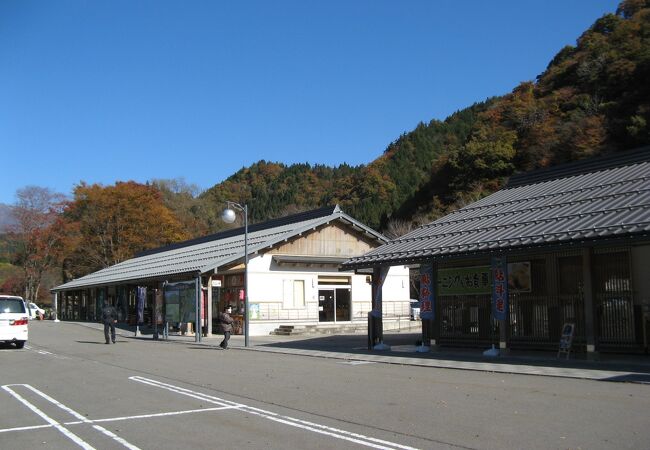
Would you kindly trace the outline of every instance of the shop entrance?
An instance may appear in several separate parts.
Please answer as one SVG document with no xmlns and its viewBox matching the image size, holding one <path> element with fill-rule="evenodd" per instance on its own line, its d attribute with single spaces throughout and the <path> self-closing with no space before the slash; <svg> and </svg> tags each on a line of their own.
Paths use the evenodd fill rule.
<svg viewBox="0 0 650 450">
<path fill-rule="evenodd" d="M 331 288 L 327 289 L 319 289 L 319 322 L 327 322 L 350 321 L 351 319 L 350 296 L 350 288 Z"/>
</svg>

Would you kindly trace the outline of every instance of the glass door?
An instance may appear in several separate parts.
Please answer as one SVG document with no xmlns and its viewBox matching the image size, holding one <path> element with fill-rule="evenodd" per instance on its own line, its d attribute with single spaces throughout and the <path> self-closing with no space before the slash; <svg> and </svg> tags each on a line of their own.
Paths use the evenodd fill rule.
<svg viewBox="0 0 650 450">
<path fill-rule="evenodd" d="M 350 314 L 351 310 L 350 305 L 350 288 L 337 288 L 335 291 L 335 299 L 336 317 L 336 321 L 350 321 L 351 319 Z"/>
<path fill-rule="evenodd" d="M 319 322 L 351 321 L 350 288 L 333 288 L 331 289 L 319 289 Z"/>
<path fill-rule="evenodd" d="M 334 311 L 335 313 L 335 291 L 332 289 L 319 289 L 319 322 L 333 322 L 335 319 Z"/>
</svg>

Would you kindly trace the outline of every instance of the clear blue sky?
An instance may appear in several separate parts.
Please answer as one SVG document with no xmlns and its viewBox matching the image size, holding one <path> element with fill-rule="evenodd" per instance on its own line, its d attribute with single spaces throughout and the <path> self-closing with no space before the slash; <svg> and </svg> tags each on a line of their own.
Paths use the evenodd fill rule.
<svg viewBox="0 0 650 450">
<path fill-rule="evenodd" d="M 616 10 L 617 0 L 404 1 L 359 0 L 285 1 L 1 0 L 0 5 L 0 154 L 1 162 L 0 203 L 14 203 L 16 190 L 27 185 L 43 186 L 68 195 L 79 181 L 108 185 L 118 181 L 182 177 L 204 189 L 213 186 L 241 168 L 262 159 L 286 163 L 365 164 L 379 156 L 389 143 L 421 122 L 444 118 L 455 111 L 491 96 L 505 94 L 522 81 L 534 79 L 562 47 L 575 41 L 599 16 Z"/>
</svg>

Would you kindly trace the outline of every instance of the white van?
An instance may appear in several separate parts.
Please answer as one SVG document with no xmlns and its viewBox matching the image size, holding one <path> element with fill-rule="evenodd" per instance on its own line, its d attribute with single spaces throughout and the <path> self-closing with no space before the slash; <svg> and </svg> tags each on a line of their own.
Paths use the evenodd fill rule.
<svg viewBox="0 0 650 450">
<path fill-rule="evenodd" d="M 34 303 L 33 302 L 25 301 L 26 305 L 28 309 L 29 318 L 32 319 L 36 319 L 43 320 L 45 312 L 44 310 Z"/>
<path fill-rule="evenodd" d="M 28 340 L 28 334 L 29 312 L 22 298 L 17 296 L 0 295 L 0 343 L 14 343 L 17 349 L 21 349 Z"/>
</svg>

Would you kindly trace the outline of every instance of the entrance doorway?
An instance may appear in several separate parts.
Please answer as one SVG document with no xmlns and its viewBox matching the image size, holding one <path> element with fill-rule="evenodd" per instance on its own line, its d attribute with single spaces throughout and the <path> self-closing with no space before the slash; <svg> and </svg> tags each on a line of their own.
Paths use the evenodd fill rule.
<svg viewBox="0 0 650 450">
<path fill-rule="evenodd" d="M 326 322 L 351 321 L 351 301 L 350 288 L 329 288 L 325 289 L 319 289 L 319 322 Z"/>
</svg>

